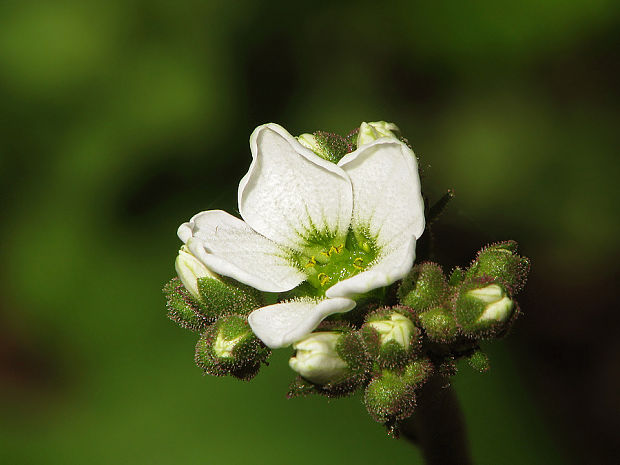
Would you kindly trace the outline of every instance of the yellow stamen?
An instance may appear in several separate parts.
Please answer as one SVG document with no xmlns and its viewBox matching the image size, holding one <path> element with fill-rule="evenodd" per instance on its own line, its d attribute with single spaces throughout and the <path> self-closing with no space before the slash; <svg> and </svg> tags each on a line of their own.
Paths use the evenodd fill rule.
<svg viewBox="0 0 620 465">
<path fill-rule="evenodd" d="M 314 267 L 316 264 L 316 260 L 314 256 L 312 256 L 309 261 L 305 266 L 306 268 L 310 267 Z"/>
<path fill-rule="evenodd" d="M 322 286 L 324 286 L 330 279 L 330 277 L 324 273 L 319 273 L 317 277 L 318 278 L 321 285 Z"/>
<path fill-rule="evenodd" d="M 364 269 L 363 262 L 363 258 L 359 257 L 354 260 L 353 265 L 356 268 L 361 270 Z"/>
</svg>

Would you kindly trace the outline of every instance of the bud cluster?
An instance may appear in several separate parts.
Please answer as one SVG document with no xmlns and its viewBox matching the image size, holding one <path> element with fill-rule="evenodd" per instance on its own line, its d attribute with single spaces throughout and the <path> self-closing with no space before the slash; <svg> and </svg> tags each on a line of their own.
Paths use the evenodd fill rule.
<svg viewBox="0 0 620 465">
<path fill-rule="evenodd" d="M 219 376 L 230 375 L 240 379 L 248 380 L 255 376 L 263 363 L 270 354 L 270 350 L 254 335 L 247 321 L 247 315 L 252 311 L 264 305 L 264 297 L 259 291 L 231 279 L 215 274 L 194 257 L 184 245 L 179 252 L 175 264 L 178 278 L 174 278 L 164 287 L 163 291 L 167 299 L 168 316 L 182 327 L 193 331 L 200 332 L 201 336 L 196 346 L 195 361 L 208 374 Z"/>
</svg>

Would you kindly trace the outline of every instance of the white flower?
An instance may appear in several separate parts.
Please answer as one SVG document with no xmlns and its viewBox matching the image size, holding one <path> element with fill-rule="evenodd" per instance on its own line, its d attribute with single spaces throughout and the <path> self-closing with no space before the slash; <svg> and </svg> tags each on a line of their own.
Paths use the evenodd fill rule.
<svg viewBox="0 0 620 465">
<path fill-rule="evenodd" d="M 295 371 L 305 378 L 312 382 L 319 384 L 325 384 L 340 379 L 348 370 L 346 362 L 340 358 L 337 352 L 336 347 L 342 333 L 330 331 L 312 333 L 292 345 L 296 352 L 295 356 L 289 360 L 289 366 Z"/>
<path fill-rule="evenodd" d="M 258 126 L 251 136 L 250 143 L 253 159 L 248 172 L 240 182 L 238 196 L 241 220 L 220 210 L 201 212 L 179 227 L 178 235 L 195 257 L 211 270 L 266 292 L 285 292 L 295 288 L 305 281 L 305 297 L 260 308 L 251 313 L 248 320 L 255 334 L 270 348 L 287 346 L 309 334 L 326 316 L 351 310 L 355 305 L 356 296 L 390 284 L 405 276 L 413 264 L 416 240 L 424 230 L 423 205 L 415 155 L 407 146 L 393 137 L 383 137 L 361 146 L 341 159 L 337 165 L 321 158 L 276 123 Z"/>
</svg>

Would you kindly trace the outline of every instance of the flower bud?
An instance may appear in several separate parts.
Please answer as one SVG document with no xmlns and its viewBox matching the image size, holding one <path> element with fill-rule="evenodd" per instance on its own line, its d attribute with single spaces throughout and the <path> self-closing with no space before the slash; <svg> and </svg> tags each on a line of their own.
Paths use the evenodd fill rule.
<svg viewBox="0 0 620 465">
<path fill-rule="evenodd" d="M 513 294 L 518 292 L 524 287 L 529 270 L 530 264 L 529 259 L 520 256 L 515 253 L 517 249 L 517 243 L 514 241 L 506 241 L 488 246 L 479 251 L 476 258 L 467 272 L 465 277 L 470 278 L 486 276 L 502 281 L 511 291 Z"/>
<path fill-rule="evenodd" d="M 408 418 L 414 411 L 416 404 L 416 399 L 415 386 L 406 382 L 402 375 L 396 371 L 384 370 L 369 383 L 365 391 L 364 402 L 369 413 L 377 422 L 384 423 Z"/>
<path fill-rule="evenodd" d="M 496 335 L 510 323 L 511 318 L 514 314 L 515 304 L 507 294 L 506 290 L 499 281 L 490 281 L 480 278 L 463 285 L 459 291 L 455 304 L 455 314 L 458 324 L 465 335 L 472 336 Z"/>
<path fill-rule="evenodd" d="M 163 291 L 167 301 L 166 306 L 168 313 L 168 317 L 184 328 L 194 331 L 199 331 L 204 329 L 212 320 L 208 319 L 203 313 L 199 305 L 179 279 L 175 277 L 164 286 Z"/>
<path fill-rule="evenodd" d="M 312 134 L 303 134 L 298 137 L 300 144 L 311 150 L 319 156 L 333 163 L 338 163 L 342 157 L 353 150 L 353 146 L 343 137 L 337 134 L 321 131 L 317 131 Z"/>
<path fill-rule="evenodd" d="M 201 301 L 197 280 L 206 277 L 217 279 L 217 275 L 212 272 L 193 255 L 184 244 L 179 251 L 178 255 L 175 262 L 175 268 L 179 278 L 185 287 L 189 292 L 197 301 Z"/>
<path fill-rule="evenodd" d="M 414 266 L 407 276 L 403 280 L 398 291 L 398 295 L 401 303 L 412 308 L 418 313 L 441 305 L 447 299 L 449 288 L 445 276 L 440 266 L 431 262 Z"/>
<path fill-rule="evenodd" d="M 480 350 L 477 350 L 466 359 L 471 368 L 480 373 L 485 373 L 490 369 L 490 365 L 488 356 Z"/>
<path fill-rule="evenodd" d="M 410 358 L 411 354 L 418 350 L 420 342 L 420 331 L 409 317 L 409 310 L 403 307 L 393 307 L 380 309 L 368 315 L 362 329 L 362 333 L 370 354 L 374 357 L 381 368 L 387 368 L 391 369 L 403 366 Z"/>
<path fill-rule="evenodd" d="M 457 326 L 454 317 L 450 312 L 443 308 L 438 307 L 421 313 L 418 317 L 419 321 L 429 340 L 441 343 L 448 343 L 454 341 L 458 332 Z"/>
<path fill-rule="evenodd" d="M 196 345 L 195 359 L 198 366 L 202 368 L 206 373 L 217 376 L 221 376 L 229 374 L 240 379 L 248 380 L 255 376 L 261 365 L 269 355 L 270 351 L 253 333 L 245 317 L 240 315 L 227 315 L 219 320 L 205 331 Z"/>
<path fill-rule="evenodd" d="M 399 132 L 399 128 L 393 123 L 382 121 L 367 123 L 363 121 L 360 126 L 357 138 L 357 147 L 360 147 L 382 137 L 396 137 L 395 132 Z"/>
<path fill-rule="evenodd" d="M 316 384 L 326 384 L 340 381 L 348 373 L 348 365 L 340 356 L 337 350 L 337 345 L 343 333 L 335 331 L 323 331 L 309 334 L 309 335 L 293 344 L 296 354 L 289 361 L 289 366 L 304 378 Z"/>
<path fill-rule="evenodd" d="M 409 349 L 412 334 L 415 330 L 415 326 L 410 319 L 398 313 L 394 312 L 386 319 L 374 320 L 368 322 L 368 326 L 373 328 L 380 334 L 380 344 L 384 346 L 392 341 L 405 349 Z"/>
</svg>

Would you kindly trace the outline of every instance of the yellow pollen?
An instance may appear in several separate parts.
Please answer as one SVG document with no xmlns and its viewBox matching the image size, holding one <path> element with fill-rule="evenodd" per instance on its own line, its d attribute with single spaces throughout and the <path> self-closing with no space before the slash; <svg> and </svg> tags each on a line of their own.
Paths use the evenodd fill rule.
<svg viewBox="0 0 620 465">
<path fill-rule="evenodd" d="M 324 273 L 319 273 L 317 277 L 318 278 L 321 285 L 322 286 L 324 286 L 330 279 L 330 277 Z"/>
<path fill-rule="evenodd" d="M 364 268 L 363 263 L 363 258 L 359 257 L 354 260 L 353 265 L 356 268 L 361 270 Z"/>
<path fill-rule="evenodd" d="M 306 268 L 310 267 L 314 267 L 316 264 L 316 260 L 314 256 L 312 256 L 309 261 L 305 266 Z"/>
</svg>

